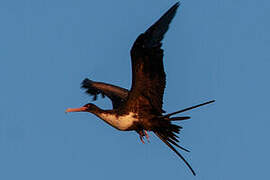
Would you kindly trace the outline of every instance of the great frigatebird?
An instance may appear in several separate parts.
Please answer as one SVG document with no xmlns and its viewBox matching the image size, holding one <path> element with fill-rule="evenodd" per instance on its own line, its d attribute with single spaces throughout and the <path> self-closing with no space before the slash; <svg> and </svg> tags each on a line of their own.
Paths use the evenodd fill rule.
<svg viewBox="0 0 270 180">
<path fill-rule="evenodd" d="M 167 114 L 164 114 L 165 112 L 162 108 L 165 83 L 165 75 L 163 63 L 163 57 L 162 40 L 169 27 L 169 25 L 176 13 L 179 6 L 179 2 L 177 2 L 156 22 L 148 29 L 143 33 L 138 36 L 133 45 L 130 52 L 131 56 L 132 70 L 132 86 L 130 90 L 106 83 L 93 81 L 86 78 L 82 83 L 82 88 L 86 89 L 86 93 L 90 94 L 93 98 L 93 100 L 96 100 L 98 95 L 107 96 L 112 101 L 113 109 L 111 110 L 104 110 L 91 103 L 87 104 L 80 108 L 70 108 L 65 111 L 68 112 L 89 112 L 94 114 L 101 119 L 118 130 L 125 131 L 136 131 L 139 135 L 142 142 L 144 143 L 143 139 L 144 135 L 148 139 L 147 131 L 152 131 L 171 149 L 184 161 L 194 175 L 195 173 L 191 166 L 177 150 L 172 146 L 175 146 L 183 150 L 189 151 L 177 144 L 178 140 L 178 136 L 177 135 L 182 127 L 178 125 L 172 124 L 172 121 L 179 121 L 189 119 L 189 116 L 173 117 L 173 115 L 205 105 L 214 102 L 214 100 L 171 113 Z"/>
</svg>

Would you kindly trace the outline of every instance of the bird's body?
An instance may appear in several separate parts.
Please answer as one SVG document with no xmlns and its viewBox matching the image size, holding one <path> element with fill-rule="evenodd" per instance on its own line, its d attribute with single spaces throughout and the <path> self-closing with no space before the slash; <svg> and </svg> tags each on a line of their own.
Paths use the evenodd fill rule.
<svg viewBox="0 0 270 180">
<path fill-rule="evenodd" d="M 171 117 L 172 115 L 207 104 L 214 102 L 213 100 L 184 110 L 169 114 L 162 114 L 165 112 L 162 108 L 163 101 L 163 97 L 166 81 L 163 63 L 163 51 L 161 48 L 162 44 L 161 42 L 165 34 L 166 33 L 180 3 L 176 3 L 155 23 L 146 31 L 138 36 L 131 49 L 132 75 L 132 86 L 130 90 L 113 85 L 101 82 L 97 82 L 87 79 L 82 82 L 82 88 L 85 88 L 87 93 L 93 96 L 95 101 L 99 94 L 106 96 L 112 100 L 113 110 L 103 110 L 91 103 L 80 108 L 72 109 L 67 109 L 67 112 L 82 111 L 89 112 L 94 114 L 107 123 L 117 129 L 123 131 L 135 131 L 139 134 L 142 141 L 144 136 L 148 137 L 147 131 L 152 131 L 180 157 L 185 162 L 195 176 L 194 171 L 188 163 L 183 157 L 172 145 L 173 145 L 187 151 L 189 151 L 177 144 L 178 140 L 178 136 L 177 135 L 182 127 L 171 123 L 173 121 L 189 119 L 190 117 L 186 116 L 180 117 Z"/>
<path fill-rule="evenodd" d="M 134 125 L 135 124 L 139 122 L 138 115 L 132 112 L 130 112 L 127 114 L 123 114 L 119 115 L 114 113 L 115 112 L 103 112 L 99 114 L 96 115 L 110 125 L 115 128 L 122 131 L 128 131 L 135 130 Z"/>
</svg>

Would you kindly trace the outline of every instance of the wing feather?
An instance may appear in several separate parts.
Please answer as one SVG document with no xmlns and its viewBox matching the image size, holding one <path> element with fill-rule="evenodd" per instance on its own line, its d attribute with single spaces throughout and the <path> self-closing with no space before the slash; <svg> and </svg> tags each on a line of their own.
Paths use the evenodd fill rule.
<svg viewBox="0 0 270 180">
<path fill-rule="evenodd" d="M 86 93 L 87 93 L 92 96 L 94 101 L 96 100 L 98 95 L 101 94 L 103 97 L 106 96 L 112 101 L 113 108 L 116 109 L 123 103 L 126 101 L 128 96 L 129 92 L 127 89 L 123 88 L 113 85 L 101 82 L 97 82 L 90 80 L 86 78 L 82 83 L 82 88 L 86 89 Z"/>
<path fill-rule="evenodd" d="M 131 50 L 132 72 L 132 85 L 130 93 L 128 100 L 132 105 L 138 107 L 138 103 L 133 102 L 139 101 L 139 106 L 143 106 L 149 108 L 147 109 L 157 114 L 162 114 L 163 97 L 166 81 L 166 76 L 164 71 L 163 58 L 163 49 L 161 49 L 161 42 L 163 38 L 169 27 L 169 25 L 176 13 L 176 11 L 179 5 L 179 1 L 171 7 L 162 17 L 136 39 Z"/>
</svg>

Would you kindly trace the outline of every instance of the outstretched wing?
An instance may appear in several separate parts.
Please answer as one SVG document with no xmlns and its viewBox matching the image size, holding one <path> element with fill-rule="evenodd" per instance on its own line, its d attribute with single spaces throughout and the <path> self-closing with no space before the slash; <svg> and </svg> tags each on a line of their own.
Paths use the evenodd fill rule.
<svg viewBox="0 0 270 180">
<path fill-rule="evenodd" d="M 128 103 L 138 107 L 138 103 L 134 103 L 135 101 L 145 102 L 142 106 L 149 105 L 153 111 L 159 114 L 163 113 L 162 108 L 162 104 L 165 85 L 166 81 L 163 63 L 163 51 L 161 48 L 162 44 L 162 40 L 169 27 L 169 25 L 176 13 L 176 11 L 179 5 L 179 1 L 171 7 L 160 19 L 156 22 L 144 33 L 140 34 L 134 43 L 131 50 L 132 68 L 132 85 L 128 101 L 133 103 Z"/>
<path fill-rule="evenodd" d="M 113 85 L 105 83 L 92 81 L 86 78 L 82 83 L 82 88 L 86 89 L 86 93 L 87 93 L 94 97 L 93 98 L 94 102 L 97 98 L 97 95 L 101 94 L 103 97 L 107 96 L 112 102 L 113 108 L 116 109 L 124 102 L 127 100 L 128 95 L 129 91 L 127 89 L 123 88 Z"/>
</svg>

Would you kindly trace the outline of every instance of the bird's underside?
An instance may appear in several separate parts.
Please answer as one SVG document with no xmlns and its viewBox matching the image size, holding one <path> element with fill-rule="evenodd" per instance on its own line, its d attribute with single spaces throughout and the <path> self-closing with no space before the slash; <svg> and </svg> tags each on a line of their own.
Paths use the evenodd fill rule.
<svg viewBox="0 0 270 180">
<path fill-rule="evenodd" d="M 163 97 L 166 80 L 163 63 L 163 57 L 162 40 L 169 27 L 169 25 L 176 13 L 179 3 L 179 2 L 171 7 L 165 14 L 146 31 L 138 36 L 131 49 L 132 77 L 132 85 L 130 90 L 113 85 L 101 82 L 97 82 L 87 79 L 82 82 L 82 88 L 86 89 L 86 93 L 93 96 L 93 100 L 97 100 L 97 96 L 100 95 L 108 97 L 112 102 L 113 110 L 103 110 L 91 103 L 80 108 L 72 109 L 67 109 L 67 112 L 82 111 L 89 112 L 94 114 L 116 129 L 125 131 L 132 130 L 136 131 L 139 135 L 142 142 L 144 143 L 143 137 L 149 138 L 147 131 L 152 131 L 171 149 L 184 161 L 194 175 L 196 174 L 190 165 L 174 147 L 175 146 L 185 151 L 189 151 L 178 144 L 179 140 L 177 135 L 182 127 L 171 122 L 189 119 L 189 116 L 183 116 L 179 117 L 173 115 L 214 102 L 213 100 L 205 103 L 194 106 L 168 114 L 164 114 L 165 111 L 162 109 Z"/>
</svg>

